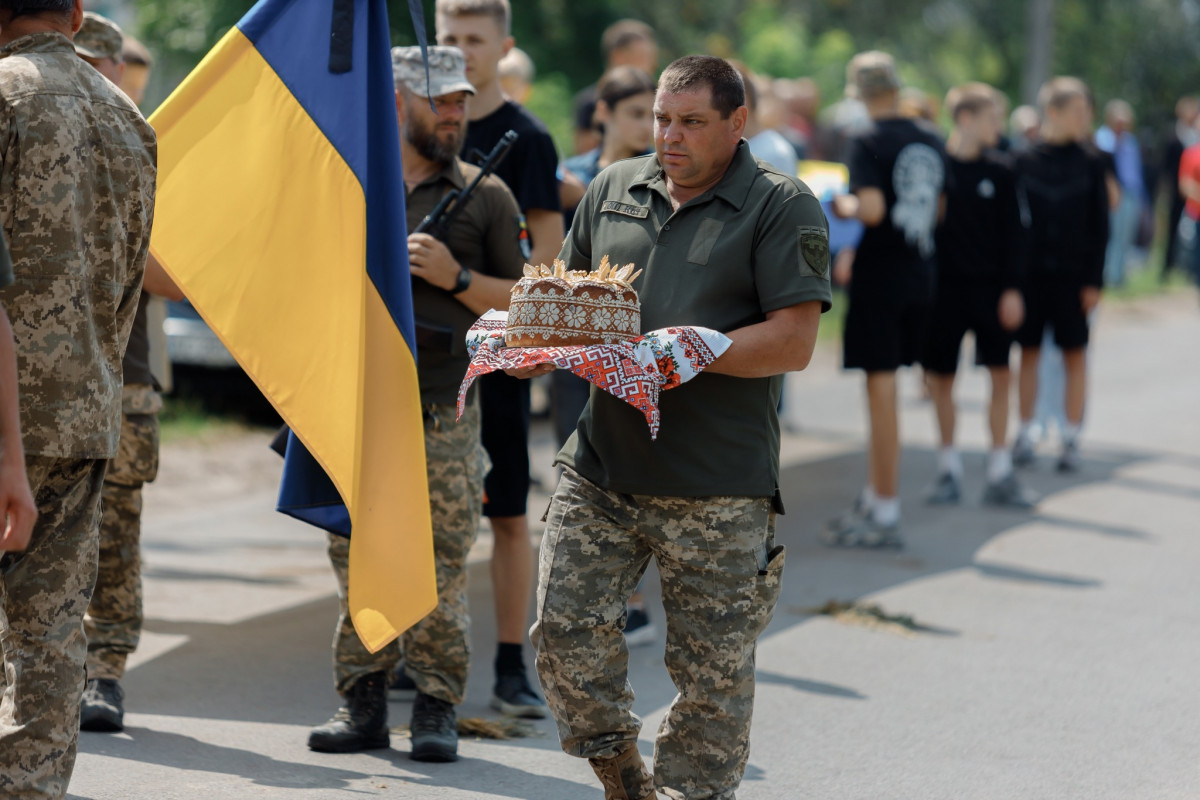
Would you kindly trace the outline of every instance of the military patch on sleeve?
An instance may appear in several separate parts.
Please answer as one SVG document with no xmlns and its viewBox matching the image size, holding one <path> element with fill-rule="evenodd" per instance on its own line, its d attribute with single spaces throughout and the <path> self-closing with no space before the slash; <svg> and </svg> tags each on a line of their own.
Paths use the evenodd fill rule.
<svg viewBox="0 0 1200 800">
<path fill-rule="evenodd" d="M 823 277 L 827 275 L 830 263 L 830 257 L 828 233 L 824 228 L 807 226 L 799 226 L 798 231 L 800 250 L 804 262 L 800 265 L 802 273 Z"/>
<path fill-rule="evenodd" d="M 606 201 L 602 207 L 602 212 L 611 212 L 641 219 L 646 219 L 649 215 L 650 209 L 647 207 L 628 204 L 615 201 Z"/>
<path fill-rule="evenodd" d="M 529 233 L 525 216 L 522 214 L 517 214 L 518 236 L 518 243 L 523 258 L 527 261 L 531 258 L 532 250 L 531 239 Z"/>
</svg>

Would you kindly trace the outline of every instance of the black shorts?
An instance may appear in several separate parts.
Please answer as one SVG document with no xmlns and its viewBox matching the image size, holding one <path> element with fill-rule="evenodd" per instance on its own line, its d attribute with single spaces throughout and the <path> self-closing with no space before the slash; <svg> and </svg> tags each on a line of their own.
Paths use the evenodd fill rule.
<svg viewBox="0 0 1200 800">
<path fill-rule="evenodd" d="M 868 372 L 890 372 L 919 361 L 923 353 L 932 301 L 930 293 L 911 286 L 897 287 L 895 281 L 863 278 L 856 272 L 849 289 L 849 302 L 843 337 L 844 365 L 845 369 L 861 369 Z"/>
<path fill-rule="evenodd" d="M 484 480 L 485 501 L 482 513 L 488 517 L 512 517 L 525 515 L 530 484 L 530 462 L 528 448 L 528 439 L 530 424 L 530 381 L 510 377 L 501 372 L 494 372 L 483 376 L 478 380 L 481 406 L 481 441 L 492 462 L 492 468 Z"/>
<path fill-rule="evenodd" d="M 998 311 L 1002 289 L 990 286 L 968 286 L 942 285 L 938 288 L 932 312 L 922 364 L 930 372 L 942 375 L 955 375 L 958 364 L 963 337 L 969 330 L 975 334 L 975 364 L 987 367 L 1007 367 L 1015 334 L 1004 330 L 1000 323 Z"/>
<path fill-rule="evenodd" d="M 1046 326 L 1052 327 L 1055 342 L 1063 351 L 1085 348 L 1089 340 L 1089 325 L 1081 301 L 1082 283 L 1070 280 L 1041 280 L 1034 278 L 1028 282 L 1024 290 L 1025 304 L 1025 320 L 1017 335 L 1017 342 L 1023 347 L 1040 347 L 1042 340 Z"/>
</svg>

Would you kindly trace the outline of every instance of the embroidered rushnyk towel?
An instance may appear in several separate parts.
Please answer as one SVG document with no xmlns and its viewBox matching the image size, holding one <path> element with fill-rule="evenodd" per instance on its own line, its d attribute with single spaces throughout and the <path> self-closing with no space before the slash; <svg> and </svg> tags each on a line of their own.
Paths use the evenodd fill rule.
<svg viewBox="0 0 1200 800">
<path fill-rule="evenodd" d="M 658 403 L 660 393 L 685 383 L 700 373 L 728 349 L 731 340 L 719 332 L 700 327 L 671 327 L 652 331 L 634 339 L 613 344 L 580 345 L 556 347 L 506 347 L 504 340 L 508 313 L 494 310 L 486 313 L 468 331 L 466 339 L 471 362 L 458 393 L 458 416 L 462 415 L 468 390 L 477 377 L 497 370 L 520 369 L 550 363 L 568 370 L 638 409 L 646 419 L 652 439 L 656 438 L 660 421 Z"/>
</svg>

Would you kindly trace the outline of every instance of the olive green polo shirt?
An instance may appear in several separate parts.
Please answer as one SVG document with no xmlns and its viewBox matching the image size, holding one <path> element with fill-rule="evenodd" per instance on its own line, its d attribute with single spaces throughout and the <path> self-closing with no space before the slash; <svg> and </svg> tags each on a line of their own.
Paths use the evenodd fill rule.
<svg viewBox="0 0 1200 800">
<path fill-rule="evenodd" d="M 765 321 L 768 312 L 814 300 L 830 308 L 828 225 L 818 200 L 803 183 L 754 158 L 743 140 L 724 178 L 714 188 L 673 211 L 662 171 L 654 155 L 618 162 L 602 172 L 589 186 L 560 255 L 570 269 L 594 269 L 607 254 L 615 264 L 633 263 L 644 272 L 634 285 L 640 296 L 643 332 L 671 326 L 700 326 L 726 332 Z M 783 376 L 748 379 L 705 373 L 660 396 L 661 429 L 653 442 L 641 412 L 595 387 L 574 433 L 556 459 L 603 488 L 625 493 L 670 496 L 771 496 L 778 486 L 780 434 L 777 411 Z"/>
<path fill-rule="evenodd" d="M 478 317 L 449 292 L 414 276 L 412 281 L 414 317 L 416 321 L 418 378 L 422 403 L 454 403 L 469 363 L 465 342 L 466 332 Z M 522 277 L 525 261 L 520 248 L 521 215 L 513 195 L 499 178 L 490 176 L 481 182 L 450 228 L 445 244 L 461 266 L 482 274 L 512 279 L 514 283 Z M 413 188 L 406 196 L 407 230 L 413 232 L 449 190 L 462 190 L 478 173 L 478 168 L 456 159 L 440 172 Z"/>
</svg>

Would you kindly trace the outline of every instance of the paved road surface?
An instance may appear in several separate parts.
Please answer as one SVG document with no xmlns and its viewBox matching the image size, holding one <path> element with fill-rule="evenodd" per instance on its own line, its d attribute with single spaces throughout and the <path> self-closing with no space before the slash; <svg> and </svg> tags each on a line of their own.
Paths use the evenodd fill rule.
<svg viewBox="0 0 1200 800">
<path fill-rule="evenodd" d="M 750 767 L 739 796 L 742 800 L 1000 798 L 1200 798 L 1200 697 L 1195 685 L 1200 659 L 1200 533 L 1200 316 L 1189 293 L 1102 310 L 1094 351 L 1093 395 L 1082 474 L 1064 479 L 1043 462 L 1027 478 L 1046 498 L 1036 513 L 995 513 L 977 507 L 983 465 L 985 380 L 972 370 L 961 387 L 969 501 L 954 511 L 926 510 L 917 499 L 933 468 L 931 409 L 921 402 L 913 374 L 903 382 L 905 552 L 897 554 L 830 551 L 816 544 L 820 522 L 849 503 L 864 475 L 859 378 L 837 372 L 835 351 L 822 350 L 808 373 L 791 377 L 788 402 L 801 431 L 786 439 L 784 485 L 787 508 L 778 536 L 789 548 L 785 590 L 776 616 L 758 651 L 759 690 Z M 263 452 L 264 436 L 167 448 L 162 481 L 148 490 L 145 543 L 148 631 L 126 679 L 128 727 L 124 735 L 82 734 L 71 796 L 99 799 L 407 797 L 599 800 L 602 796 L 586 764 L 560 754 L 550 722 L 537 725 L 539 737 L 508 741 L 464 741 L 457 765 L 420 765 L 407 759 L 407 742 L 393 736 L 393 750 L 342 756 L 314 754 L 304 747 L 308 730 L 335 710 L 328 657 L 336 604 L 320 535 L 269 510 L 279 465 Z M 470 571 L 477 657 L 463 716 L 488 716 L 490 660 L 493 651 L 485 536 Z M 660 640 L 631 654 L 637 711 L 646 719 L 642 748 L 650 754 L 655 727 L 674 692 L 663 666 Z M 915 617 L 919 630 L 865 628 L 811 613 L 829 599 L 860 600 Z M 549 434 L 541 432 L 537 470 L 548 476 Z M 408 721 L 409 706 L 392 703 L 392 723 Z"/>
</svg>

